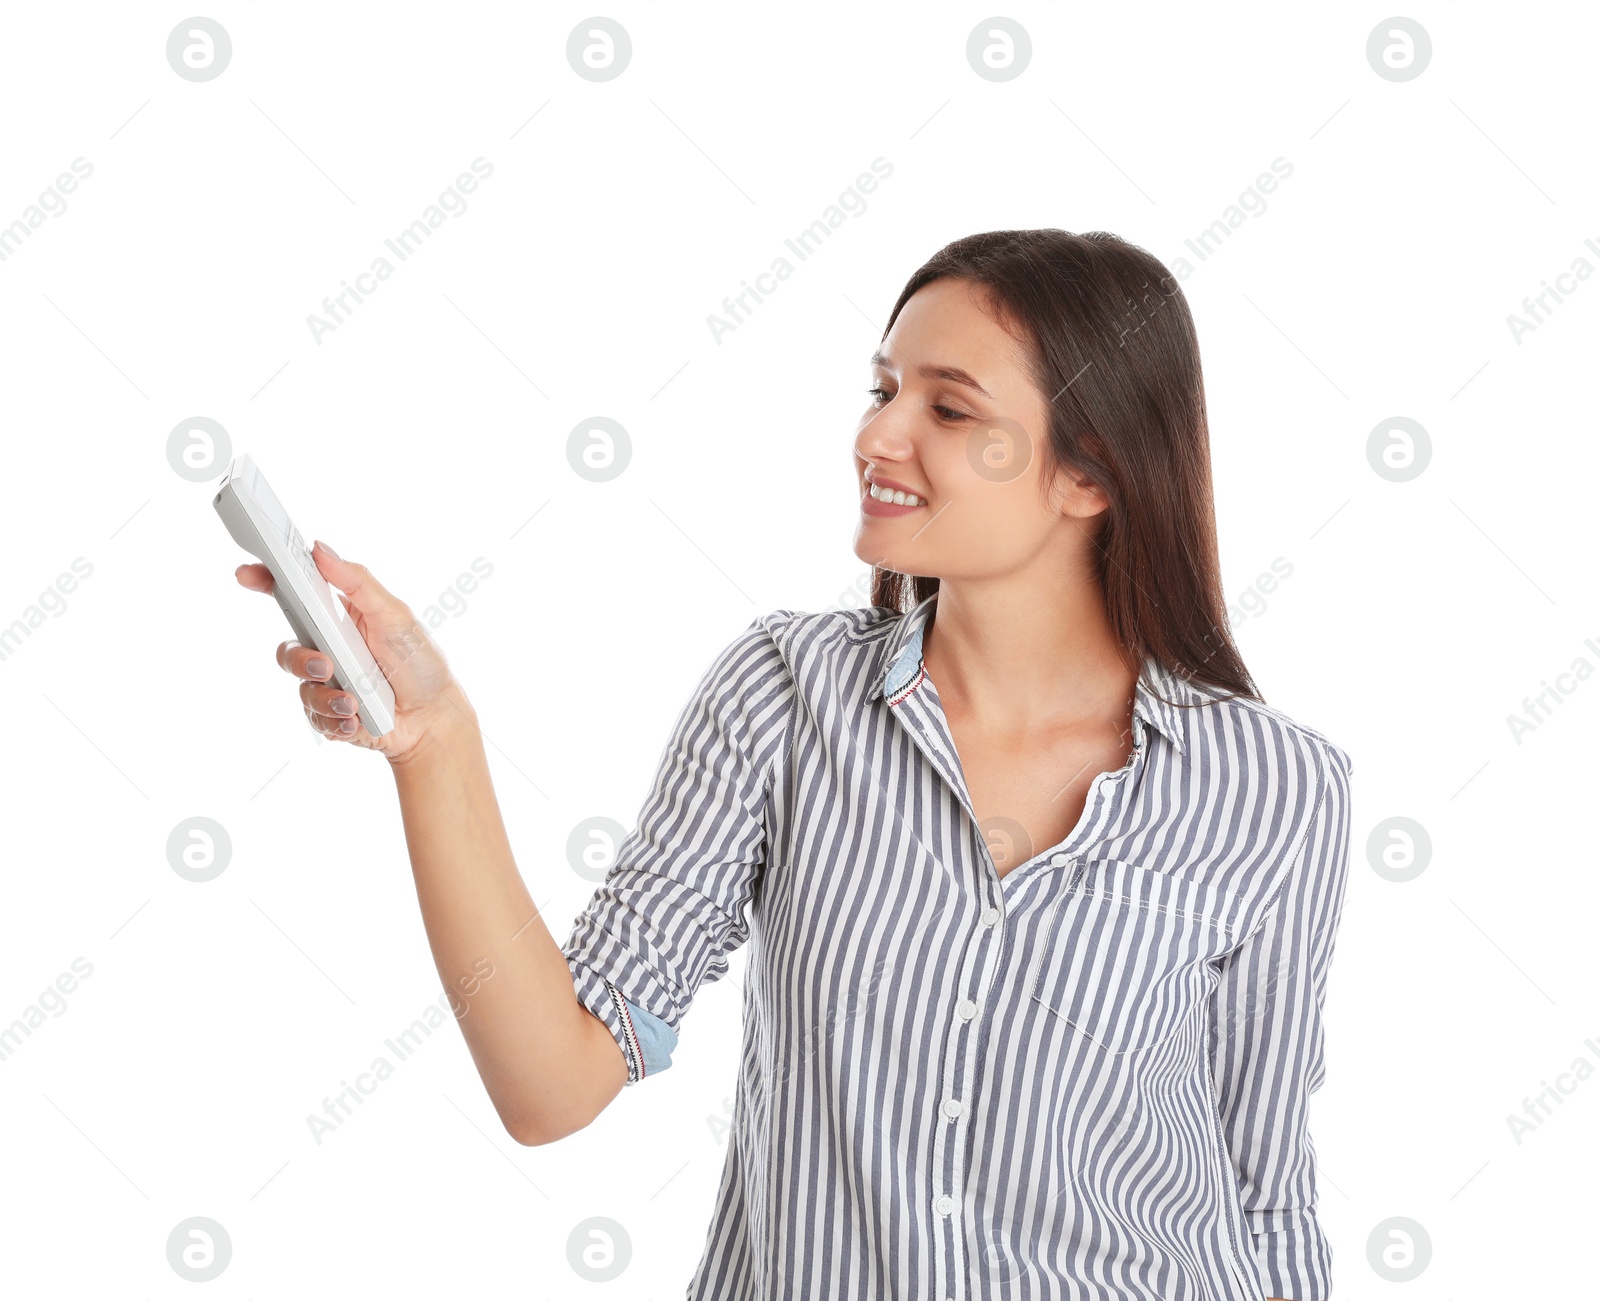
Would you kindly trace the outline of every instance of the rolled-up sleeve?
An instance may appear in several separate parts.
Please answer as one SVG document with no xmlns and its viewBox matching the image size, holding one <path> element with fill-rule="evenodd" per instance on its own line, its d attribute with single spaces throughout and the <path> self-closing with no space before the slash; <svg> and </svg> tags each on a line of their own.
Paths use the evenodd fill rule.
<svg viewBox="0 0 1600 1301">
<path fill-rule="evenodd" d="M 756 619 L 715 658 L 682 710 L 662 752 L 657 773 L 634 828 L 618 847 L 617 857 L 563 945 L 577 997 L 611 1030 L 628 1064 L 629 1085 L 666 1066 L 685 1014 L 700 986 L 726 975 L 728 955 L 748 937 L 747 915 L 767 862 L 772 777 L 786 746 L 795 688 L 777 640 L 792 611 L 775 611 Z"/>
<path fill-rule="evenodd" d="M 1296 862 L 1254 931 L 1220 964 L 1221 980 L 1213 995 L 1212 1068 L 1223 1135 L 1231 1156 L 1265 1296 L 1293 1301 L 1324 1301 L 1331 1296 L 1331 1253 L 1316 1216 L 1317 1188 L 1314 1147 L 1308 1124 L 1310 1095 L 1323 1083 L 1323 1011 L 1326 983 L 1345 893 L 1350 846 L 1350 760 L 1343 750 L 1328 743 L 1323 750 L 1322 791 Z"/>
</svg>

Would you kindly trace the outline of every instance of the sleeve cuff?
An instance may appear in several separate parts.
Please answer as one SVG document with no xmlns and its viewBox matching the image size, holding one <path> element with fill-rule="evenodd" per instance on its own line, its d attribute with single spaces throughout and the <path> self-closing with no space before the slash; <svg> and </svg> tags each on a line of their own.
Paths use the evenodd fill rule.
<svg viewBox="0 0 1600 1301">
<path fill-rule="evenodd" d="M 1273 1211 L 1246 1215 L 1252 1231 L 1258 1269 L 1266 1296 L 1301 1301 L 1327 1301 L 1331 1296 L 1331 1255 L 1328 1245 L 1314 1214 L 1308 1211 Z"/>
<path fill-rule="evenodd" d="M 628 1065 L 628 1086 L 671 1066 L 671 1054 L 677 1043 L 677 1035 L 666 1022 L 626 999 L 613 983 L 582 961 L 568 956 L 568 964 L 573 976 L 576 998 L 605 1024 L 617 1042 Z"/>
</svg>

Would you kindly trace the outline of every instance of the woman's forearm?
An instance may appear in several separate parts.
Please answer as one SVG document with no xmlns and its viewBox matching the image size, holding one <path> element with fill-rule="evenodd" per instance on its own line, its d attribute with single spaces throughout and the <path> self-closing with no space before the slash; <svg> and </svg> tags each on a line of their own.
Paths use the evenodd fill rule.
<svg viewBox="0 0 1600 1301">
<path fill-rule="evenodd" d="M 537 912 L 515 864 L 493 787 L 477 717 L 462 692 L 451 690 L 424 738 L 403 757 L 392 762 L 419 902 L 434 959 L 483 1082 L 507 1131 L 522 1144 L 548 1143 L 588 1124 L 619 1093 L 627 1078 L 627 1065 L 608 1029 L 577 1000 L 566 959 Z"/>
</svg>

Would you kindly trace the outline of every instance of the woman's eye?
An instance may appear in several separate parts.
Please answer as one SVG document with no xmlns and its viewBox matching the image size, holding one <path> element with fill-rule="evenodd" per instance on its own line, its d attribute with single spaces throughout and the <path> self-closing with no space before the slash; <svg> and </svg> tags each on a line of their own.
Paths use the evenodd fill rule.
<svg viewBox="0 0 1600 1301">
<path fill-rule="evenodd" d="M 936 405 L 932 408 L 943 419 L 953 422 L 971 419 L 967 415 L 942 405 Z M 868 389 L 867 393 L 873 400 L 874 405 L 880 406 L 892 396 L 885 390 L 876 386 Z"/>
</svg>

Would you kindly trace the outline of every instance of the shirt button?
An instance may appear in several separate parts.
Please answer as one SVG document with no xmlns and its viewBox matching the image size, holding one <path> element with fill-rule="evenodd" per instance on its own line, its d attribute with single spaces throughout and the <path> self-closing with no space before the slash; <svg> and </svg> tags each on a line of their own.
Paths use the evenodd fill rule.
<svg viewBox="0 0 1600 1301">
<path fill-rule="evenodd" d="M 1000 913 L 999 909 L 992 906 L 987 908 L 982 915 L 983 924 L 988 927 L 994 926 L 998 921 L 1000 917 Z"/>
<path fill-rule="evenodd" d="M 963 1104 L 959 1099 L 951 1098 L 945 1101 L 943 1105 L 943 1110 L 946 1116 L 952 1119 L 959 1117 L 963 1111 Z"/>
<path fill-rule="evenodd" d="M 1069 856 L 1064 853 L 1057 853 L 1052 858 L 1052 864 L 1056 866 L 1061 866 L 1066 865 L 1069 861 Z"/>
<path fill-rule="evenodd" d="M 963 1000 L 956 1009 L 959 1016 L 964 1020 L 970 1020 L 976 1016 L 978 1009 L 977 1004 L 971 1000 Z"/>
<path fill-rule="evenodd" d="M 953 1213 L 955 1206 L 955 1200 L 949 1196 L 941 1196 L 936 1203 L 936 1209 L 939 1214 L 947 1216 Z"/>
</svg>

